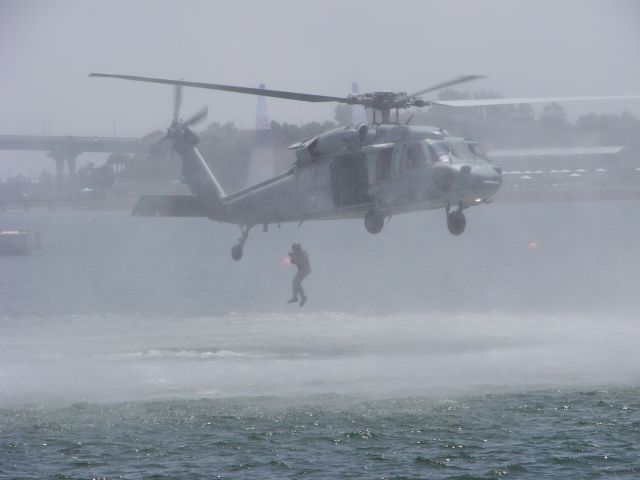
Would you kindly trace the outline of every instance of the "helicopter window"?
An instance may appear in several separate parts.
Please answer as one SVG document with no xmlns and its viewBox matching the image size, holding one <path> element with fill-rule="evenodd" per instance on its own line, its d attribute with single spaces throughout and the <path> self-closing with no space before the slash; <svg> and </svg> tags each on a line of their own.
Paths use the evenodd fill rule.
<svg viewBox="0 0 640 480">
<path fill-rule="evenodd" d="M 392 159 L 392 177 L 394 178 L 398 177 L 402 175 L 406 169 L 406 145 L 402 144 L 398 144 L 393 148 Z"/>
<path fill-rule="evenodd" d="M 448 144 L 453 155 L 456 159 L 467 162 L 473 162 L 477 160 L 476 158 L 465 142 L 459 141 L 450 141 Z"/>
<path fill-rule="evenodd" d="M 467 142 L 467 145 L 474 155 L 486 161 L 490 161 L 490 160 L 484 151 L 478 143 L 474 142 Z"/>
<path fill-rule="evenodd" d="M 381 150 L 377 159 L 376 166 L 376 176 L 379 181 L 387 181 L 391 179 L 392 155 L 393 148 L 386 148 Z"/>
<path fill-rule="evenodd" d="M 407 169 L 413 169 L 418 168 L 424 166 L 426 162 L 426 157 L 421 143 L 415 143 L 407 146 L 406 152 L 407 154 Z"/>
<path fill-rule="evenodd" d="M 429 149 L 432 155 L 432 157 L 437 159 L 437 161 L 447 162 L 451 163 L 451 152 L 449 146 L 445 143 L 437 142 L 439 143 L 429 143 Z"/>
</svg>

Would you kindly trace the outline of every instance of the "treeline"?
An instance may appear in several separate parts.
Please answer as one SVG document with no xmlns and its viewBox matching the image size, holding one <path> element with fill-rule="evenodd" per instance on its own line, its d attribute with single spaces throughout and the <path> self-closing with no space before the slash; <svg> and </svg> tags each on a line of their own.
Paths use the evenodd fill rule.
<svg viewBox="0 0 640 480">
<path fill-rule="evenodd" d="M 598 114 L 592 113 L 578 117 L 574 123 L 569 121 L 563 106 L 557 103 L 542 105 L 537 111 L 528 104 L 481 107 L 453 107 L 435 106 L 429 109 L 418 109 L 410 123 L 439 126 L 448 130 L 454 134 L 469 135 L 481 142 L 488 148 L 547 147 L 568 146 L 626 145 L 640 152 L 640 120 L 627 111 L 620 114 Z M 453 90 L 440 93 L 439 100 L 502 98 L 496 92 L 487 92 L 473 93 Z M 401 117 L 404 121 L 408 120 L 411 114 L 406 113 Z"/>
</svg>

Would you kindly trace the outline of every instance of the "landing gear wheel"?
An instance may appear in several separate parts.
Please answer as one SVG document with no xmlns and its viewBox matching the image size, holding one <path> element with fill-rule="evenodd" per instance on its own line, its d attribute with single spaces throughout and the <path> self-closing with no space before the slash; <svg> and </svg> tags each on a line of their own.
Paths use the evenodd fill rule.
<svg viewBox="0 0 640 480">
<path fill-rule="evenodd" d="M 449 232 L 453 235 L 461 235 L 464 231 L 466 227 L 466 217 L 460 209 L 454 212 L 447 215 L 447 224 Z"/>
<path fill-rule="evenodd" d="M 364 219 L 365 228 L 368 232 L 372 234 L 376 234 L 380 232 L 384 225 L 384 216 L 379 212 L 375 210 L 370 210 L 366 215 Z"/>
<path fill-rule="evenodd" d="M 248 237 L 249 231 L 252 227 L 251 225 L 246 226 L 240 225 L 241 235 L 236 244 L 232 247 L 231 251 L 231 255 L 234 260 L 238 261 L 242 258 L 243 254 L 243 249 Z"/>
<path fill-rule="evenodd" d="M 243 254 L 243 245 L 239 244 L 237 244 L 233 246 L 231 250 L 231 254 L 232 258 L 236 261 L 238 261 L 242 258 Z"/>
</svg>

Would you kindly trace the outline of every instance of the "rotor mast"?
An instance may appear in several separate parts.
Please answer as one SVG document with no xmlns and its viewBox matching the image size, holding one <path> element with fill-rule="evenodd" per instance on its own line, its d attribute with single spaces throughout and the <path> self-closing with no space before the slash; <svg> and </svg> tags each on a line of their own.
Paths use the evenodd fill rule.
<svg viewBox="0 0 640 480">
<path fill-rule="evenodd" d="M 396 111 L 396 123 L 398 119 L 399 110 L 414 107 L 422 107 L 430 105 L 430 102 L 414 96 L 409 96 L 404 92 L 378 91 L 376 92 L 360 95 L 352 95 L 347 98 L 345 103 L 352 105 L 362 105 L 373 110 L 373 123 L 391 124 L 391 113 L 392 109 Z M 376 116 L 377 112 L 380 112 L 381 119 L 378 123 Z"/>
</svg>

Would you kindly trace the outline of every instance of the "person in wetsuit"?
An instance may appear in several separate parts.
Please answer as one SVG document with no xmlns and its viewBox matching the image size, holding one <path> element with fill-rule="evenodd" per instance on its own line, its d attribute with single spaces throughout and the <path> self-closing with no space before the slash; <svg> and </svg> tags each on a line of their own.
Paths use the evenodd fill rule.
<svg viewBox="0 0 640 480">
<path fill-rule="evenodd" d="M 303 249 L 299 243 L 294 243 L 292 246 L 292 251 L 288 253 L 292 264 L 296 265 L 298 270 L 293 279 L 292 285 L 293 289 L 293 297 L 286 303 L 294 303 L 299 301 L 301 307 L 307 302 L 307 297 L 302 286 L 302 281 L 308 276 L 311 271 L 308 253 Z"/>
</svg>

